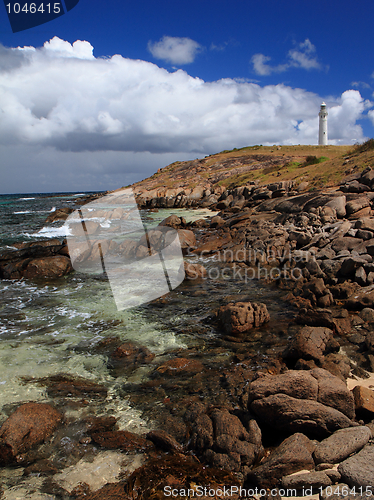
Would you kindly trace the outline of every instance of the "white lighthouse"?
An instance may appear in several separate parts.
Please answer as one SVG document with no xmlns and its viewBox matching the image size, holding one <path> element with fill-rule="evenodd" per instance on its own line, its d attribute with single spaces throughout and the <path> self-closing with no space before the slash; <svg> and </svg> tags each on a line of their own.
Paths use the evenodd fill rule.
<svg viewBox="0 0 374 500">
<path fill-rule="evenodd" d="M 325 102 L 322 102 L 321 107 L 319 114 L 319 145 L 327 145 L 328 143 L 327 121 L 327 117 L 328 115 Z"/>
</svg>

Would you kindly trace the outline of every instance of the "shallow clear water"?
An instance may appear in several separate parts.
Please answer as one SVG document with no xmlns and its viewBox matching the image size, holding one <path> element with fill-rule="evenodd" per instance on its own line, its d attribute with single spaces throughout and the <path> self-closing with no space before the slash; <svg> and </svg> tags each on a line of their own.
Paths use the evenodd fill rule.
<svg viewBox="0 0 374 500">
<path fill-rule="evenodd" d="M 183 283 L 159 303 L 146 305 L 122 311 L 117 311 L 108 281 L 102 275 L 96 276 L 75 272 L 58 280 L 38 281 L 0 281 L 0 424 L 21 401 L 52 401 L 45 387 L 32 380 L 62 373 L 87 379 L 104 385 L 108 390 L 107 398 L 87 398 L 87 405 L 69 405 L 63 409 L 66 417 L 75 420 L 88 413 L 98 415 L 111 414 L 118 418 L 119 428 L 142 433 L 153 426 L 152 413 L 146 413 L 130 404 L 123 389 L 125 383 L 138 384 L 147 379 L 151 371 L 172 353 L 183 348 L 203 348 L 218 336 L 208 318 L 221 304 L 225 296 L 248 296 L 250 300 L 266 303 L 273 319 L 267 330 L 277 328 L 282 320 L 287 321 L 289 313 L 278 299 L 278 293 L 257 281 L 241 282 L 223 277 Z M 0 248 L 6 249 L 16 242 L 64 236 L 61 222 L 46 225 L 44 221 L 53 207 L 74 206 L 74 195 L 28 195 L 0 196 Z M 102 341 L 112 337 L 125 341 L 134 341 L 156 354 L 153 364 L 138 368 L 130 374 L 116 373 L 100 349 Z M 0 476 L 7 491 L 5 498 L 55 498 L 50 495 L 29 496 L 22 488 L 38 488 L 36 479 L 20 478 L 19 469 L 2 469 Z M 177 210 L 173 209 L 150 213 L 143 211 L 142 218 L 147 227 L 154 226 L 171 214 L 183 215 L 187 220 L 199 219 L 210 214 L 207 210 Z M 70 466 L 69 451 L 59 444 L 60 459 L 66 461 L 66 467 Z M 253 335 L 252 346 L 254 350 L 262 350 L 261 334 Z M 212 257 L 200 261 L 209 270 L 218 266 Z M 71 435 L 62 435 L 61 439 L 72 439 Z"/>
</svg>

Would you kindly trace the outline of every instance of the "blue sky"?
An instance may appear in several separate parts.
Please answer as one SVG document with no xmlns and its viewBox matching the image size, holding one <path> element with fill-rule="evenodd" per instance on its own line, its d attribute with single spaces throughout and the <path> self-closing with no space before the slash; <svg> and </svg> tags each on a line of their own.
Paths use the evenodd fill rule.
<svg viewBox="0 0 374 500">
<path fill-rule="evenodd" d="M 58 19 L 34 28 L 13 34 L 3 6 L 0 10 L 0 107 L 0 167 L 2 171 L 1 192 L 24 192 L 105 189 L 120 187 L 150 175 L 158 168 L 174 161 L 200 157 L 225 149 L 255 144 L 316 144 L 317 138 L 319 104 L 325 99 L 329 112 L 329 143 L 334 144 L 351 144 L 374 136 L 374 38 L 372 34 L 373 3 L 366 1 L 264 1 L 149 1 L 137 2 L 80 0 L 76 7 Z"/>
</svg>

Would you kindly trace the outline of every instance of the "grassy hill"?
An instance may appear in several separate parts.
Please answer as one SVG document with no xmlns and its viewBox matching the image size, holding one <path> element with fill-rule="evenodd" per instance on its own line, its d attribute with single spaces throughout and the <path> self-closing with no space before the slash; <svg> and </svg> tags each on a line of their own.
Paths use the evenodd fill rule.
<svg viewBox="0 0 374 500">
<path fill-rule="evenodd" d="M 222 152 L 208 156 L 203 159 L 173 163 L 161 169 L 150 177 L 142 181 L 136 183 L 132 186 L 136 191 L 151 190 L 161 188 L 166 188 L 206 186 L 225 186 L 227 189 L 245 185 L 255 180 L 258 185 L 262 185 L 285 180 L 294 180 L 298 183 L 307 182 L 309 190 L 335 186 L 341 182 L 346 176 L 363 170 L 368 166 L 374 167 L 374 138 L 363 144 L 355 146 L 310 146 L 306 145 L 288 146 L 254 146 Z"/>
</svg>

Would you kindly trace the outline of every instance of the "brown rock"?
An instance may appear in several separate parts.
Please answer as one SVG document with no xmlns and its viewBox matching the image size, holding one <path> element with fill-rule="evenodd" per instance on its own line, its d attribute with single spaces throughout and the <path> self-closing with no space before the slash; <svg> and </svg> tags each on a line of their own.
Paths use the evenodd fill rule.
<svg viewBox="0 0 374 500">
<path fill-rule="evenodd" d="M 341 474 L 343 482 L 347 483 L 349 486 L 361 487 L 366 488 L 367 486 L 371 487 L 373 486 L 374 470 L 374 445 L 368 443 L 360 452 L 347 459 L 339 465 L 338 470 Z"/>
<path fill-rule="evenodd" d="M 214 434 L 216 438 L 221 435 L 226 434 L 230 435 L 232 438 L 242 440 L 248 440 L 248 434 L 243 425 L 238 417 L 232 414 L 226 409 L 217 409 L 212 412 L 210 416 L 212 420 L 213 424 Z"/>
<path fill-rule="evenodd" d="M 102 416 L 100 417 L 87 417 L 84 421 L 87 427 L 87 433 L 94 433 L 107 431 L 113 428 L 117 421 L 116 417 L 110 416 Z"/>
<path fill-rule="evenodd" d="M 182 224 L 182 219 L 175 215 L 171 215 L 162 221 L 159 225 L 162 226 L 167 226 L 171 227 L 175 229 L 180 228 L 180 227 Z"/>
<path fill-rule="evenodd" d="M 370 207 L 365 207 L 355 212 L 348 217 L 349 220 L 354 220 L 363 217 L 367 217 L 372 215 L 372 211 Z"/>
<path fill-rule="evenodd" d="M 225 222 L 223 218 L 219 216 L 213 216 L 210 223 L 210 227 L 214 228 L 218 226 L 223 225 Z"/>
<path fill-rule="evenodd" d="M 340 428 L 346 428 L 352 425 L 351 420 L 338 410 L 324 405 L 316 401 L 297 399 L 284 394 L 275 394 L 262 399 L 255 400 L 250 405 L 250 410 L 266 424 L 282 431 L 293 432 L 302 432 L 309 433 L 320 436 L 325 436 L 335 431 Z"/>
<path fill-rule="evenodd" d="M 74 210 L 73 208 L 66 207 L 57 209 L 49 214 L 46 220 L 46 223 L 50 223 L 55 221 L 58 220 L 66 220 L 68 217 Z"/>
<path fill-rule="evenodd" d="M 60 397 L 64 396 L 73 397 L 86 397 L 88 394 L 92 397 L 105 397 L 107 393 L 107 388 L 90 380 L 85 379 L 81 377 L 75 377 L 68 375 L 58 374 L 36 380 L 39 384 L 47 386 L 47 392 L 50 397 Z"/>
<path fill-rule="evenodd" d="M 372 217 L 368 217 L 364 218 L 358 219 L 355 225 L 356 228 L 358 229 L 370 231 L 374 231 L 374 218 Z"/>
<path fill-rule="evenodd" d="M 126 259 L 130 259 L 135 257 L 136 249 L 138 244 L 136 241 L 130 240 L 125 240 L 119 245 L 118 249 L 118 253 L 124 257 Z"/>
<path fill-rule="evenodd" d="M 348 216 L 352 216 L 355 212 L 356 214 L 363 209 L 368 208 L 370 207 L 370 203 L 368 198 L 365 196 L 361 196 L 346 203 L 346 212 Z M 362 213 L 356 217 L 358 218 L 362 217 Z"/>
<path fill-rule="evenodd" d="M 212 448 L 214 439 L 213 430 L 213 425 L 212 420 L 204 412 L 196 417 L 193 423 L 193 427 L 190 445 L 192 449 L 198 451 L 196 452 L 201 452 L 208 448 Z"/>
<path fill-rule="evenodd" d="M 351 393 L 348 389 L 346 383 L 338 377 L 335 376 L 326 370 L 319 368 L 315 368 L 311 371 L 311 375 L 317 379 L 318 383 L 318 402 L 335 409 L 347 416 L 350 419 L 354 418 L 355 413 L 354 406 L 354 400 Z"/>
<path fill-rule="evenodd" d="M 27 265 L 23 275 L 26 278 L 44 277 L 49 278 L 57 278 L 65 275 L 69 273 L 73 270 L 70 259 L 65 256 L 61 255 L 57 255 L 49 257 L 41 258 L 37 258 L 30 261 Z"/>
<path fill-rule="evenodd" d="M 339 350 L 339 343 L 334 339 L 332 329 L 321 327 L 316 327 L 304 326 L 296 335 L 284 352 L 283 357 L 287 359 L 297 359 L 302 358 L 308 360 L 322 361 L 324 359 L 324 355 Z"/>
<path fill-rule="evenodd" d="M 300 433 L 296 433 L 283 441 L 259 466 L 251 470 L 247 477 L 247 481 L 253 482 L 260 487 L 272 487 L 278 485 L 282 477 L 305 469 L 309 470 L 314 469 L 314 462 L 312 456 L 314 449 L 313 443 L 304 435 Z"/>
<path fill-rule="evenodd" d="M 342 251 L 343 250 L 351 250 L 353 249 L 361 243 L 362 243 L 362 240 L 354 237 L 346 236 L 334 239 L 331 245 L 331 248 L 336 252 Z"/>
<path fill-rule="evenodd" d="M 141 346 L 137 346 L 131 342 L 128 342 L 123 344 L 116 349 L 112 355 L 113 358 L 120 359 L 123 363 L 134 364 L 143 364 L 151 362 L 155 356 L 151 351 L 145 347 Z"/>
<path fill-rule="evenodd" d="M 218 234 L 215 233 L 213 236 L 211 236 L 196 249 L 193 253 L 206 255 L 215 253 L 219 251 L 223 246 L 228 244 L 232 240 L 230 233 Z"/>
<path fill-rule="evenodd" d="M 221 307 L 216 314 L 219 322 L 227 334 L 238 334 L 246 332 L 255 327 L 258 327 L 270 320 L 270 317 L 265 304 L 260 303 L 240 302 L 235 302 Z"/>
<path fill-rule="evenodd" d="M 39 461 L 38 461 L 25 468 L 23 474 L 25 476 L 33 475 L 44 476 L 53 475 L 57 473 L 58 471 L 57 467 L 56 467 L 48 460 L 44 459 Z"/>
<path fill-rule="evenodd" d="M 302 399 L 309 399 L 316 400 L 318 395 L 318 382 L 310 373 L 310 371 L 298 370 L 290 370 L 283 374 L 275 376 L 267 374 L 261 376 L 255 380 L 250 384 L 249 395 L 249 402 L 258 399 L 264 398 L 268 396 L 281 393 L 286 394 L 292 397 Z"/>
<path fill-rule="evenodd" d="M 207 272 L 204 266 L 200 264 L 195 264 L 185 261 L 184 263 L 185 279 L 190 280 L 200 279 L 205 277 L 207 276 Z"/>
<path fill-rule="evenodd" d="M 190 251 L 196 247 L 196 238 L 194 234 L 191 230 L 182 229 L 178 229 L 178 235 L 181 247 L 183 252 L 186 253 L 190 253 L 187 251 Z"/>
<path fill-rule="evenodd" d="M 365 426 L 352 427 L 354 428 L 341 429 L 336 432 L 318 444 L 314 453 L 314 459 L 317 464 L 324 463 L 338 463 L 349 457 L 351 454 L 356 453 L 367 444 L 371 437 L 371 432 L 369 428 Z"/>
<path fill-rule="evenodd" d="M 202 363 L 198 361 L 193 359 L 181 358 L 175 358 L 167 361 L 157 368 L 157 372 L 169 376 L 173 376 L 177 374 L 188 374 L 201 372 L 204 369 Z"/>
<path fill-rule="evenodd" d="M 352 392 L 354 397 L 355 405 L 357 411 L 363 411 L 367 412 L 374 413 L 374 391 L 368 388 L 360 386 L 355 386 Z"/>
<path fill-rule="evenodd" d="M 124 451 L 136 451 L 143 452 L 153 447 L 150 442 L 138 435 L 127 431 L 105 431 L 101 432 L 92 433 L 91 436 L 94 442 L 105 448 L 112 449 L 120 449 Z"/>
<path fill-rule="evenodd" d="M 328 475 L 322 471 L 318 471 L 316 472 L 304 473 L 286 476 L 282 478 L 282 485 L 284 488 L 301 490 L 306 487 L 311 488 L 317 488 L 331 486 L 332 482 Z"/>
<path fill-rule="evenodd" d="M 156 430 L 154 431 L 150 431 L 146 436 L 147 440 L 151 441 L 156 447 L 161 449 L 165 451 L 174 451 L 179 453 L 183 453 L 183 447 L 170 435 L 166 431 L 160 430 Z"/>
<path fill-rule="evenodd" d="M 34 446 L 44 441 L 50 437 L 62 419 L 62 415 L 50 405 L 43 403 L 25 403 L 17 408 L 4 423 L 0 430 L 0 465 L 8 465 L 16 460 L 17 455 L 25 453 Z"/>
</svg>

